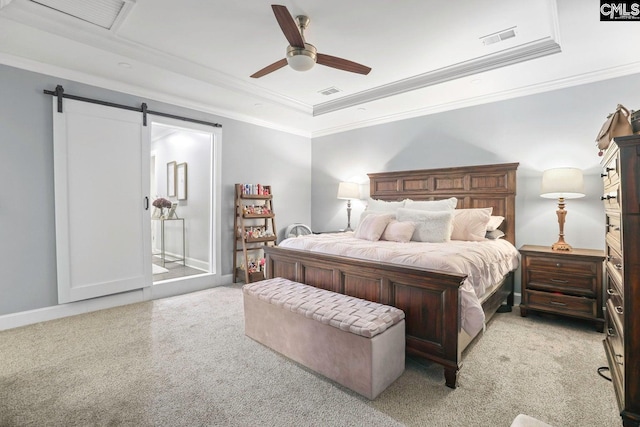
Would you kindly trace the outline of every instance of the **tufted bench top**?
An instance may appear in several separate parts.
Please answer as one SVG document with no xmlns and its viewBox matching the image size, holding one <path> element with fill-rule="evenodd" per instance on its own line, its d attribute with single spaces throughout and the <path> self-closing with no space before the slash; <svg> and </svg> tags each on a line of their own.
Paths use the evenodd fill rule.
<svg viewBox="0 0 640 427">
<path fill-rule="evenodd" d="M 269 303 L 348 332 L 370 338 L 376 336 L 405 318 L 404 312 L 397 308 L 329 291 L 278 277 L 244 285 L 243 292 Z"/>
</svg>

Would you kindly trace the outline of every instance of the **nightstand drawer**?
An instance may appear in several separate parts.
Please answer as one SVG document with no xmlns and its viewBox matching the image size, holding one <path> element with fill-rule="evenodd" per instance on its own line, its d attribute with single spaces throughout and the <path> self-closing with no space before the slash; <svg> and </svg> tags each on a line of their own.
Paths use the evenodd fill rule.
<svg viewBox="0 0 640 427">
<path fill-rule="evenodd" d="M 527 289 L 525 297 L 528 302 L 529 309 L 541 309 L 545 311 L 561 314 L 583 315 L 590 318 L 596 316 L 597 311 L 596 300 L 588 298 L 571 296 L 567 295 L 548 292 L 541 292 Z"/>
<path fill-rule="evenodd" d="M 586 276 L 562 274 L 551 271 L 543 271 L 529 270 L 527 280 L 526 287 L 532 289 L 555 291 L 573 294 L 576 295 L 594 297 L 596 293 L 597 281 L 594 276 Z"/>
<path fill-rule="evenodd" d="M 567 274 L 595 275 L 597 271 L 597 265 L 593 262 L 568 259 L 561 259 L 557 257 L 536 257 L 528 256 L 525 261 L 528 269 L 533 270 L 540 270 L 550 272 L 561 272 Z"/>
</svg>

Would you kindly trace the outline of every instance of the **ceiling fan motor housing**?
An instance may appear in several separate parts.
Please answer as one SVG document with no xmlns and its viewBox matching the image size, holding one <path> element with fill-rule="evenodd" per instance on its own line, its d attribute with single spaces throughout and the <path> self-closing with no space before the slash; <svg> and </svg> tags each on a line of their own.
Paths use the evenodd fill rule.
<svg viewBox="0 0 640 427">
<path fill-rule="evenodd" d="M 286 58 L 288 65 L 296 71 L 306 71 L 310 69 L 315 65 L 317 58 L 317 49 L 312 45 L 308 43 L 304 43 L 304 48 L 292 46 L 287 46 Z"/>
</svg>

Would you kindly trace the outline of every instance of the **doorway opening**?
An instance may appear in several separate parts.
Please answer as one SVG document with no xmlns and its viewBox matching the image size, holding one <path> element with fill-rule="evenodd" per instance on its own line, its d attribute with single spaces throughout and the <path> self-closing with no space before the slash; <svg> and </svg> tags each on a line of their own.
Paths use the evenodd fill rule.
<svg viewBox="0 0 640 427">
<path fill-rule="evenodd" d="M 215 179 L 214 167 L 219 161 L 216 151 L 219 134 L 210 127 L 163 118 L 154 119 L 151 124 L 151 131 L 149 191 L 150 198 L 152 271 L 153 284 L 183 279 L 190 277 L 214 274 L 216 270 L 216 249 L 213 243 L 220 240 L 215 238 L 217 233 L 216 194 L 219 194 L 219 180 Z"/>
</svg>

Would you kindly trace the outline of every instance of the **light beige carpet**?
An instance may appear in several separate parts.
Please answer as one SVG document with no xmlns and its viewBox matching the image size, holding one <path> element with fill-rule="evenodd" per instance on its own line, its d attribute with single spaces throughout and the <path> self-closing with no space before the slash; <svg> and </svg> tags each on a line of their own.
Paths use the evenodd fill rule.
<svg viewBox="0 0 640 427">
<path fill-rule="evenodd" d="M 445 387 L 441 366 L 409 360 L 405 373 L 373 402 L 322 378 L 244 336 L 240 286 L 228 286 L 180 296 L 111 309 L 0 332 L 0 426 L 88 426 L 92 425 L 163 426 L 486 426 L 508 426 L 518 413 L 526 413 L 555 426 L 603 427 L 621 425 L 611 384 L 597 375 L 596 369 L 607 363 L 601 343 L 603 336 L 587 324 L 561 319 L 532 316 L 522 319 L 516 312 L 496 315 L 484 336 L 468 351 L 460 377 L 460 388 L 453 390 Z"/>
</svg>

